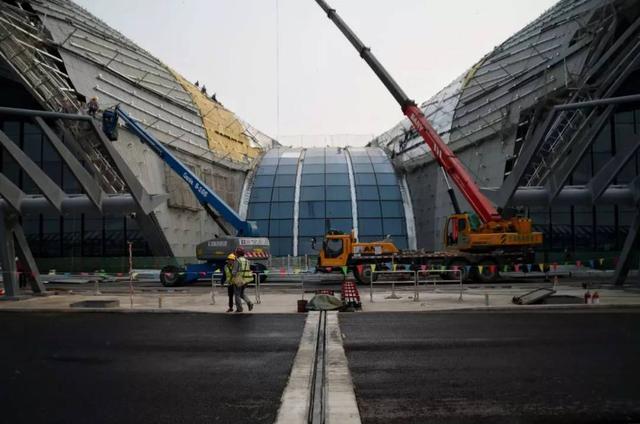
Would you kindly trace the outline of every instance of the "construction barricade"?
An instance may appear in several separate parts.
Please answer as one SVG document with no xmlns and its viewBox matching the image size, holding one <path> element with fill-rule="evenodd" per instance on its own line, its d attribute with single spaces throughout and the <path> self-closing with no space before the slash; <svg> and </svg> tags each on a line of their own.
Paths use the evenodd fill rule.
<svg viewBox="0 0 640 424">
<path fill-rule="evenodd" d="M 458 268 L 453 268 L 451 269 L 438 269 L 422 270 L 416 271 L 415 283 L 416 287 L 416 294 L 415 301 L 419 300 L 420 292 L 420 285 L 428 286 L 432 284 L 434 293 L 438 291 L 437 284 L 440 283 L 456 284 L 459 291 L 459 301 L 463 301 L 463 292 L 464 290 L 462 276 L 462 270 Z"/>
</svg>

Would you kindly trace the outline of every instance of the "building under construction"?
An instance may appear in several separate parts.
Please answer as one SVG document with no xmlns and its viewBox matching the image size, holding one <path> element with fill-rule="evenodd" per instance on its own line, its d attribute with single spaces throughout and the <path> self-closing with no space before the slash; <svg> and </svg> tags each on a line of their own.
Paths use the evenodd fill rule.
<svg viewBox="0 0 640 424">
<path fill-rule="evenodd" d="M 193 257 L 196 244 L 223 232 L 221 227 L 208 217 L 182 180 L 123 127 L 116 142 L 107 140 L 98 120 L 86 116 L 86 103 L 96 96 L 102 109 L 121 104 L 244 217 L 257 221 L 263 235 L 270 238 L 274 256 L 314 254 L 310 240 L 330 229 L 354 230 L 363 241 L 391 236 L 399 247 L 433 249 L 441 248 L 443 222 L 452 211 L 445 182 L 427 147 L 406 119 L 362 148 L 291 149 L 280 146 L 121 34 L 68 0 L 0 1 L 0 132 L 0 197 L 4 231 L 26 241 L 38 262 L 48 265 L 55 262 L 73 271 L 111 257 L 124 257 L 131 241 L 136 256 Z M 530 215 L 545 237 L 544 262 L 581 259 L 619 266 L 621 276 L 630 264 L 640 226 L 637 149 L 640 145 L 640 4 L 632 0 L 563 0 L 489 53 L 474 66 L 421 106 L 432 124 L 498 206 Z M 60 112 L 77 114 L 79 120 L 61 119 Z"/>
</svg>

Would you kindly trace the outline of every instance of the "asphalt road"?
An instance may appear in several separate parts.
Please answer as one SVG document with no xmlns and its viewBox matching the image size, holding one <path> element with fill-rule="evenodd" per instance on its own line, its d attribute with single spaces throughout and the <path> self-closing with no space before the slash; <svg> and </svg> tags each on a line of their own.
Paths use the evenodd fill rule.
<svg viewBox="0 0 640 424">
<path fill-rule="evenodd" d="M 640 312 L 545 312 L 495 312 L 427 313 L 340 314 L 340 323 L 359 406 L 364 423 L 565 423 L 640 422 Z"/>
<path fill-rule="evenodd" d="M 299 315 L 138 314 L 90 313 L 0 313 L 0 398 L 2 402 L 0 422 L 29 423 L 272 423 L 275 419 L 281 395 L 285 387 L 303 328 L 305 316 Z"/>
</svg>

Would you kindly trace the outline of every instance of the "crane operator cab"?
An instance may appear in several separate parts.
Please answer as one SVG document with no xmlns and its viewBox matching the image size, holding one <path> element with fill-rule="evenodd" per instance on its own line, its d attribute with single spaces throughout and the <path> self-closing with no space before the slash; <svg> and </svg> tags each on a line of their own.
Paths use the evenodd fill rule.
<svg viewBox="0 0 640 424">
<path fill-rule="evenodd" d="M 449 216 L 444 233 L 445 235 L 444 245 L 448 248 L 453 249 L 464 249 L 469 247 L 470 243 L 469 235 L 480 228 L 481 224 L 478 218 L 475 214 L 462 213 Z"/>
</svg>

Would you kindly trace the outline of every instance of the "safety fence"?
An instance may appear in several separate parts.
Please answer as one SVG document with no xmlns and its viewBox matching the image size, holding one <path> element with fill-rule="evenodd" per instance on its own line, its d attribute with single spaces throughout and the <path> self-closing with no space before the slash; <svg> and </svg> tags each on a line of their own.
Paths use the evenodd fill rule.
<svg viewBox="0 0 640 424">
<path fill-rule="evenodd" d="M 385 297 L 385 299 L 400 299 L 396 292 L 396 285 L 412 286 L 413 290 L 413 301 L 420 301 L 421 286 L 424 287 L 433 286 L 433 291 L 437 291 L 437 283 L 455 283 L 459 292 L 459 296 L 458 301 L 463 301 L 463 293 L 464 289 L 462 276 L 463 276 L 462 270 L 455 268 L 447 269 L 420 270 L 414 271 L 410 270 L 382 271 L 372 271 L 370 275 L 369 294 L 370 302 L 374 303 L 374 285 L 387 285 L 391 284 L 391 294 Z"/>
</svg>

